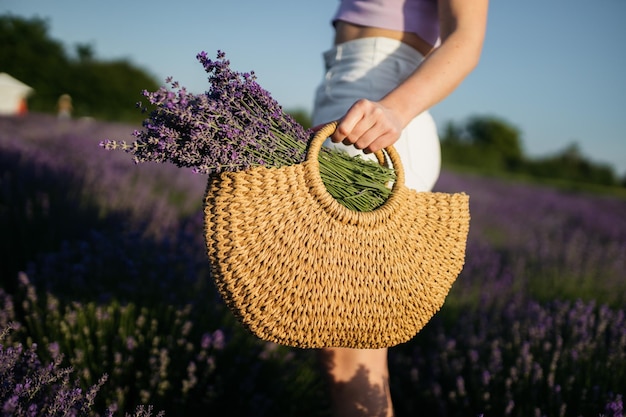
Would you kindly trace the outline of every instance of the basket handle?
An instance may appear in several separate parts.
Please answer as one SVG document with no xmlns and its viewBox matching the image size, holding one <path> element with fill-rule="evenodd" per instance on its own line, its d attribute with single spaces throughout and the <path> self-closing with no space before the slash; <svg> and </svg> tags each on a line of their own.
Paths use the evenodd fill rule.
<svg viewBox="0 0 626 417">
<path fill-rule="evenodd" d="M 311 140 L 307 151 L 306 160 L 313 164 L 316 169 L 319 170 L 319 165 L 318 156 L 325 140 L 334 133 L 338 124 L 338 121 L 334 121 L 326 124 L 317 131 Z M 393 146 L 390 145 L 384 149 L 390 160 L 396 176 L 393 189 L 399 184 L 404 185 L 405 178 L 404 169 L 399 155 Z M 378 150 L 375 155 L 381 165 L 384 165 L 387 161 L 383 152 Z"/>
</svg>

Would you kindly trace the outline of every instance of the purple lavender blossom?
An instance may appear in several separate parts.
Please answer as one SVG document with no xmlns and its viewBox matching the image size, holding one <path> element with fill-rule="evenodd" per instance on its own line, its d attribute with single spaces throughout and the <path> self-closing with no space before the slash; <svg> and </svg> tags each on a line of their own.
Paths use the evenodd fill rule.
<svg viewBox="0 0 626 417">
<path fill-rule="evenodd" d="M 25 348 L 20 344 L 12 346 L 6 346 L 0 343 L 0 415 L 5 416 L 87 416 L 95 414 L 93 408 L 96 395 L 107 379 L 106 375 L 102 376 L 97 383 L 85 391 L 78 387 L 78 382 L 70 380 L 72 368 L 64 368 L 60 366 L 62 358 L 58 358 L 49 364 L 43 364 L 37 353 L 37 344 L 32 344 L 30 348 Z M 7 329 L 2 329 L 1 343 L 7 334 Z"/>
<path fill-rule="evenodd" d="M 209 59 L 204 51 L 196 56 L 208 74 L 209 88 L 204 94 L 192 94 L 169 77 L 170 89 L 162 87 L 155 92 L 143 92 L 153 110 L 143 124 L 143 130 L 133 132 L 136 139 L 133 143 L 111 140 L 101 141 L 101 146 L 108 150 L 121 149 L 134 155 L 135 162 L 169 162 L 179 167 L 190 167 L 198 173 L 213 174 L 228 171 L 240 171 L 259 166 L 278 167 L 293 165 L 303 162 L 311 132 L 306 131 L 258 84 L 254 73 L 240 73 L 232 70 L 223 52 L 219 51 L 216 60 Z M 393 170 L 364 159 L 350 156 L 345 152 L 324 148 L 321 153 L 326 156 L 320 159 L 320 174 L 331 195 L 345 206 L 356 211 L 370 211 L 382 205 L 391 191 L 386 185 L 394 179 Z M 332 176 L 338 170 L 345 175 Z"/>
<path fill-rule="evenodd" d="M 608 402 L 605 408 L 606 417 L 624 417 L 624 411 L 623 400 L 622 395 L 617 394 L 615 399 Z"/>
<path fill-rule="evenodd" d="M 217 172 L 243 170 L 253 166 L 265 165 L 278 167 L 302 162 L 308 137 L 307 133 L 257 82 L 254 73 L 240 73 L 232 70 L 223 52 L 218 51 L 217 60 L 210 60 L 204 51 L 196 56 L 208 74 L 209 88 L 204 94 L 192 94 L 169 77 L 171 91 L 164 86 L 155 92 L 142 92 L 150 105 L 155 107 L 143 124 L 143 130 L 133 133 L 137 140 L 132 144 L 108 140 L 101 144 L 108 149 L 122 149 L 133 154 L 136 162 L 154 161 L 159 162 L 171 162 L 180 167 L 191 167 L 198 172 L 211 174 Z"/>
</svg>

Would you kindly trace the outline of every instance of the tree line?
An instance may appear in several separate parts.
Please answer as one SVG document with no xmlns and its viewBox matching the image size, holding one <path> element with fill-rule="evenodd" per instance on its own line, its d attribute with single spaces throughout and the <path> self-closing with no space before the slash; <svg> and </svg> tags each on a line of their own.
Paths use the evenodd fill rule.
<svg viewBox="0 0 626 417">
<path fill-rule="evenodd" d="M 495 116 L 474 116 L 462 123 L 449 121 L 441 133 L 442 153 L 443 162 L 450 166 L 474 168 L 482 172 L 516 174 L 549 180 L 558 180 L 577 183 L 614 187 L 626 187 L 626 176 L 620 179 L 612 167 L 607 164 L 593 162 L 583 155 L 578 145 L 574 143 L 551 155 L 535 158 L 531 158 L 524 154 L 520 130 L 509 122 Z"/>
<path fill-rule="evenodd" d="M 28 108 L 33 111 L 48 113 L 56 111 L 59 97 L 64 94 L 69 94 L 73 103 L 73 114 L 78 117 L 86 116 L 106 120 L 133 122 L 140 121 L 143 117 L 134 105 L 141 99 L 141 90 L 156 90 L 159 86 L 154 76 L 125 59 L 104 61 L 96 59 L 93 49 L 89 44 L 78 44 L 69 52 L 63 44 L 49 37 L 48 21 L 40 18 L 25 19 L 9 15 L 2 15 L 0 21 L 0 71 L 5 72 L 33 88 L 35 93 L 28 99 Z"/>
<path fill-rule="evenodd" d="M 150 73 L 124 59 L 104 61 L 96 58 L 93 48 L 87 44 L 77 44 L 69 52 L 62 43 L 51 38 L 48 32 L 48 22 L 40 18 L 26 19 L 9 15 L 2 15 L 0 22 L 0 71 L 5 72 L 34 88 L 35 94 L 27 100 L 31 111 L 48 113 L 56 111 L 59 97 L 68 93 L 73 99 L 73 113 L 76 117 L 87 116 L 105 120 L 128 122 L 141 122 L 145 116 L 135 108 L 135 103 L 141 99 L 140 91 L 144 90 L 155 91 L 161 85 Z M 508 122 L 494 116 L 475 116 L 462 123 L 449 121 L 441 133 L 443 164 L 449 167 L 464 167 L 489 173 L 510 173 L 589 184 L 626 187 L 626 176 L 619 178 L 610 166 L 592 162 L 583 155 L 577 145 L 573 144 L 556 154 L 540 158 L 530 158 L 524 154 L 519 129 Z M 289 112 L 306 128 L 310 127 L 310 118 L 306 111 L 294 110 Z"/>
</svg>

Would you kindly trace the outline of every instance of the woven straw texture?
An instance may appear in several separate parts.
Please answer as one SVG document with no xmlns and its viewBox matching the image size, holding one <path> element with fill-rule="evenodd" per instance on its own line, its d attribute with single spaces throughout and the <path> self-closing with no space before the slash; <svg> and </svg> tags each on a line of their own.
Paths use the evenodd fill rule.
<svg viewBox="0 0 626 417">
<path fill-rule="evenodd" d="M 305 163 L 279 168 L 260 167 L 234 173 L 224 173 L 209 177 L 204 203 L 205 237 L 214 280 L 227 305 L 245 327 L 262 339 L 284 345 L 305 348 L 331 347 L 376 348 L 388 347 L 407 341 L 420 331 L 440 308 L 463 265 L 469 224 L 469 197 L 462 193 L 452 194 L 414 191 L 404 187 L 404 174 L 399 156 L 392 147 L 385 149 L 397 173 L 390 198 L 381 206 L 372 212 L 358 212 L 347 209 L 331 197 L 321 181 L 317 157 L 323 141 L 337 127 L 335 123 L 326 126 L 312 138 Z"/>
</svg>

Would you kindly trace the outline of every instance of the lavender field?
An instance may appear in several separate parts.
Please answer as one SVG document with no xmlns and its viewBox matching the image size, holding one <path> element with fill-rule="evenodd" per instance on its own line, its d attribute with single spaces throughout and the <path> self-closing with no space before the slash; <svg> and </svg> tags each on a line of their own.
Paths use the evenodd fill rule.
<svg viewBox="0 0 626 417">
<path fill-rule="evenodd" d="M 79 415 L 156 415 L 162 411 L 167 416 L 327 416 L 329 412 L 324 382 L 319 374 L 314 351 L 286 348 L 259 341 L 242 329 L 223 305 L 212 284 L 204 251 L 201 205 L 206 177 L 173 166 L 153 164 L 135 165 L 126 153 L 101 150 L 101 139 L 130 139 L 134 126 L 81 120 L 59 120 L 49 115 L 31 114 L 20 118 L 0 118 L 0 331 L 12 327 L 0 336 L 0 415 L 62 415 L 72 409 Z M 568 192 L 541 186 L 443 171 L 436 190 L 449 192 L 464 191 L 470 195 L 472 217 L 466 264 L 443 309 L 411 342 L 390 349 L 391 387 L 397 416 L 622 416 L 626 384 L 626 200 L 605 195 Z"/>
</svg>

